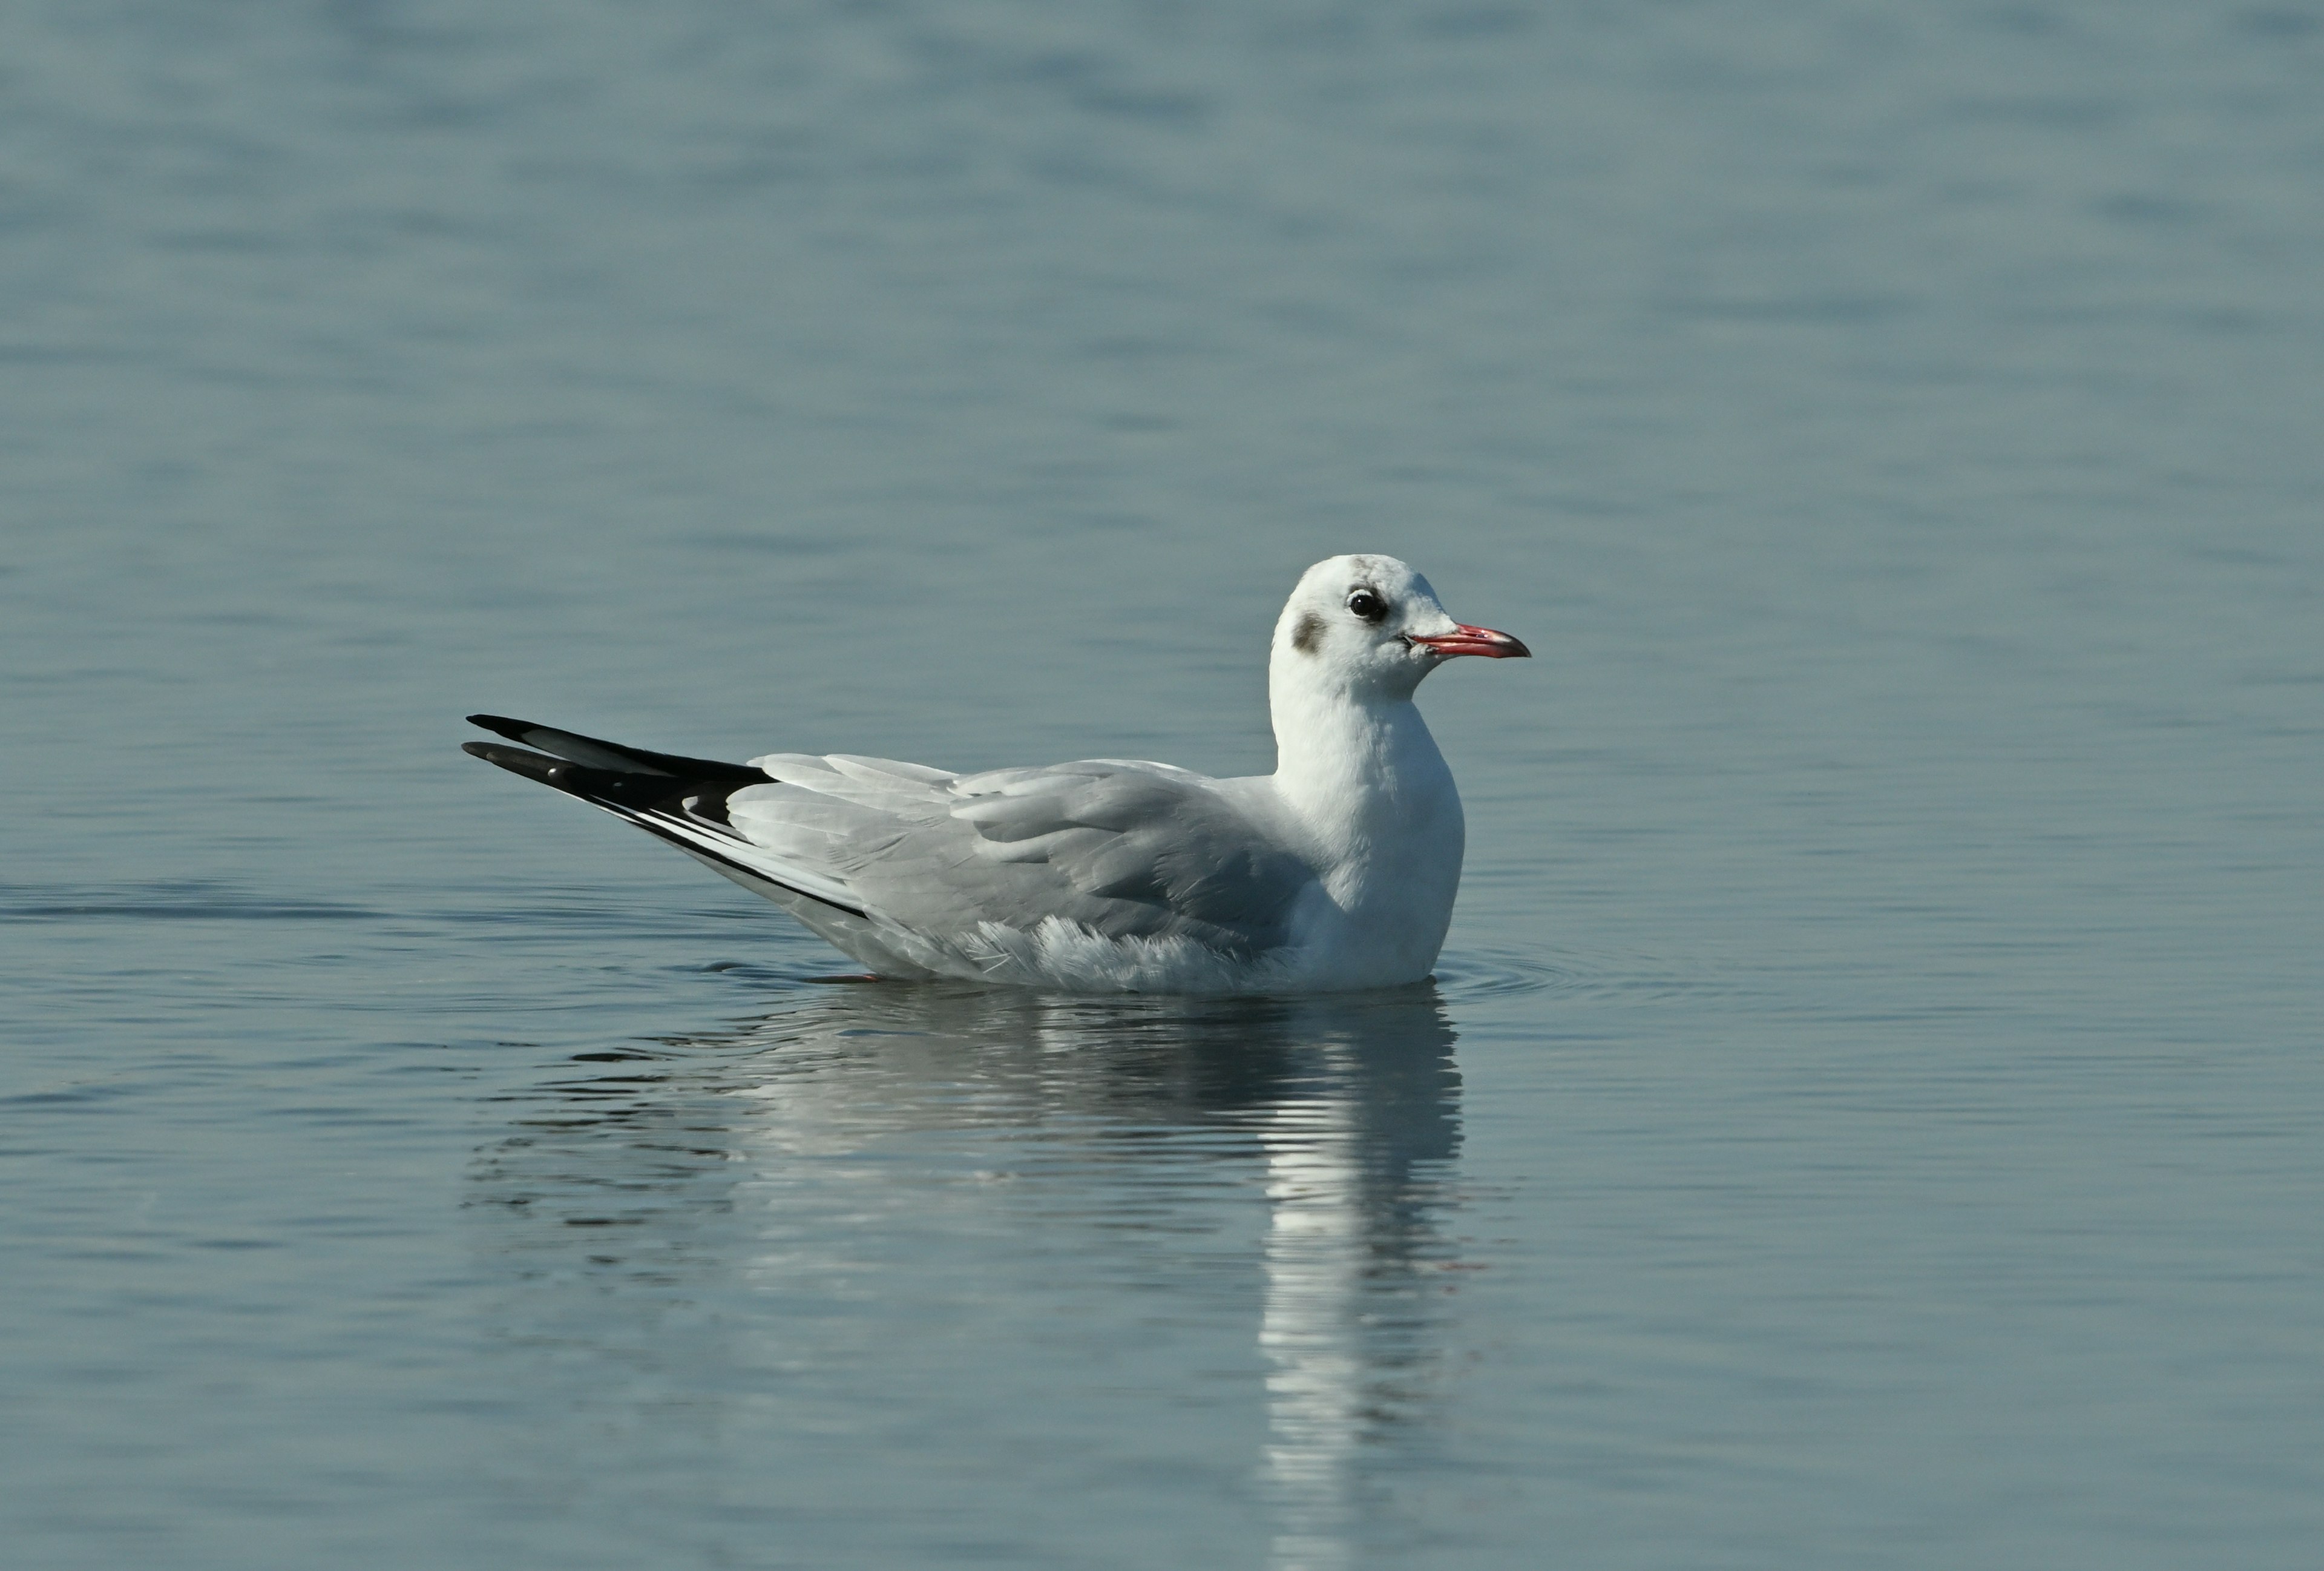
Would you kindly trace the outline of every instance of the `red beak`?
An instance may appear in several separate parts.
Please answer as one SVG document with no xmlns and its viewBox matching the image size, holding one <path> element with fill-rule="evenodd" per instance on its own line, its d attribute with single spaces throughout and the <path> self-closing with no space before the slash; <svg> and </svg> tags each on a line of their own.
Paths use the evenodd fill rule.
<svg viewBox="0 0 2324 1571">
<path fill-rule="evenodd" d="M 1429 648 L 1445 656 L 1473 655 L 1489 658 L 1529 658 L 1531 652 L 1522 642 L 1507 633 L 1478 626 L 1460 624 L 1453 633 L 1428 636 L 1406 635 L 1410 643 Z"/>
</svg>

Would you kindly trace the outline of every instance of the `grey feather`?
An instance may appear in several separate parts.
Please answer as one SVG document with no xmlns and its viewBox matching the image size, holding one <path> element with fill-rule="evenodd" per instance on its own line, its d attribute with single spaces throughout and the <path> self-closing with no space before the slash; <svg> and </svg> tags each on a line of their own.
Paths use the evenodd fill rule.
<svg viewBox="0 0 2324 1571">
<path fill-rule="evenodd" d="M 959 777 L 885 761 L 778 755 L 753 761 L 779 783 L 734 790 L 724 803 L 734 833 L 777 865 L 844 884 L 862 905 L 900 926 L 932 936 L 973 935 L 985 922 L 1028 931 L 1052 917 L 1067 919 L 1106 937 L 1187 938 L 1226 954 L 1256 955 L 1286 941 L 1291 904 L 1314 876 L 1302 860 L 1273 846 L 1210 781 L 1167 766 L 1104 759 Z"/>
</svg>

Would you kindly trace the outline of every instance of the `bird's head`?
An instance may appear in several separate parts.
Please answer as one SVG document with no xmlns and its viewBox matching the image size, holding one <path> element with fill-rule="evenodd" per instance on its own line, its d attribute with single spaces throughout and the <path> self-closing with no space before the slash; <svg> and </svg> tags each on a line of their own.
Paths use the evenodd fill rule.
<svg viewBox="0 0 2324 1571">
<path fill-rule="evenodd" d="M 1468 654 L 1497 659 L 1530 656 L 1526 646 L 1510 634 L 1457 622 L 1443 610 L 1427 579 L 1401 560 L 1388 556 L 1363 554 L 1332 558 L 1309 568 L 1295 588 L 1277 624 L 1270 659 L 1271 685 L 1364 699 L 1409 698 L 1425 676 L 1449 659 Z"/>
</svg>

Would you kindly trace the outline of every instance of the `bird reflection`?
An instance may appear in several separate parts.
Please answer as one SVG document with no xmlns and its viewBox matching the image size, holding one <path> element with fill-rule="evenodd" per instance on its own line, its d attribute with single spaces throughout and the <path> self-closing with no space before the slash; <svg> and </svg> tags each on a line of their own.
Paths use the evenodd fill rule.
<svg viewBox="0 0 2324 1571">
<path fill-rule="evenodd" d="M 1310 1021 L 1305 1037 L 1316 1058 L 1304 1094 L 1277 1098 L 1254 1120 L 1267 1164 L 1269 1212 L 1259 1343 L 1271 1365 L 1267 1380 L 1269 1438 L 1264 1472 L 1278 1513 L 1271 1561 L 1281 1571 L 1324 1571 L 1351 1563 L 1351 1530 L 1360 1508 L 1354 1468 L 1360 1446 L 1406 1412 L 1402 1389 L 1425 1358 L 1429 1269 L 1452 1266 L 1436 1227 L 1444 1202 L 1443 1168 L 1457 1148 L 1457 1077 L 1449 1059 L 1452 1035 L 1433 994 Z"/>
<path fill-rule="evenodd" d="M 762 1285 L 814 1272 L 816 1250 L 838 1247 L 797 1215 L 805 1185 L 863 1178 L 862 1152 L 884 1153 L 872 1173 L 893 1192 L 850 1191 L 848 1222 L 859 1229 L 961 1204 L 959 1145 L 1047 1178 L 1082 1206 L 1113 1204 L 1151 1232 L 1216 1230 L 1215 1210 L 1252 1188 L 1187 1184 L 1186 1172 L 1247 1172 L 1266 1196 L 1255 1341 L 1263 1374 L 1268 1437 L 1253 1476 L 1273 1518 L 1270 1561 L 1279 1571 L 1322 1571 L 1349 1564 L 1366 1514 L 1365 1455 L 1425 1415 L 1456 1254 L 1445 1231 L 1459 1134 L 1452 1031 L 1434 986 L 1301 999 L 1089 998 L 927 984 L 801 987 L 761 1018 L 721 1032 L 648 1041 L 591 1056 L 587 1071 L 532 1091 L 511 1133 L 478 1155 L 479 1199 L 523 1216 L 588 1228 L 551 1243 L 599 1266 L 650 1257 L 656 1271 L 700 1273 L 718 1252 L 726 1273 Z M 793 1233 L 705 1237 L 706 1208 L 790 1216 Z M 744 1204 L 754 1188 L 787 1187 L 761 1207 Z M 1016 1224 L 1007 1213 L 963 1222 L 987 1229 Z M 893 1160 L 901 1148 L 945 1170 Z M 969 1206 L 1003 1204 L 971 1186 Z"/>
</svg>

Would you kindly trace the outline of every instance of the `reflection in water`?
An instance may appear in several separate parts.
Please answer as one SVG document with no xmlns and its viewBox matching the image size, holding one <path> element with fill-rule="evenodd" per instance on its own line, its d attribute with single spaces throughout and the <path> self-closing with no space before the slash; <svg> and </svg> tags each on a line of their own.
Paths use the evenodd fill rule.
<svg viewBox="0 0 2324 1571">
<path fill-rule="evenodd" d="M 591 1072 L 538 1091 L 512 1133 L 479 1155 L 480 1203 L 561 1227 L 527 1227 L 501 1252 L 530 1261 L 528 1276 L 613 1269 L 699 1297 L 708 1278 L 747 1286 L 795 1362 L 855 1369 L 852 1400 L 893 1410 L 935 1399 L 871 1361 L 847 1363 L 862 1334 L 803 1308 L 843 1280 L 855 1309 L 904 1326 L 946 1312 L 931 1296 L 964 1270 L 998 1278 L 998 1290 L 1040 1301 L 1112 1278 L 1120 1289 L 1093 1302 L 1121 1338 L 1194 1299 L 1211 1339 L 1209 1368 L 1259 1354 L 1268 1434 L 1255 1479 L 1274 1521 L 1272 1563 L 1285 1570 L 1347 1565 L 1362 1533 L 1365 1453 L 1413 1419 L 1443 1339 L 1449 1165 L 1459 1143 L 1453 1033 L 1432 986 L 1334 999 L 1074 999 L 936 984 L 809 987 L 740 1029 L 593 1054 Z M 1231 1276 L 1188 1271 L 1193 1239 L 1226 1236 Z M 1069 1283 L 1056 1279 L 1059 1235 L 1094 1224 L 1094 1247 L 1078 1245 Z M 1238 1221 L 1262 1192 L 1267 1212 L 1256 1238 Z M 1251 1245 L 1263 1285 L 1253 1329 Z"/>
<path fill-rule="evenodd" d="M 1424 1004 L 1404 1002 L 1311 1039 L 1320 1061 L 1308 1095 L 1281 1098 L 1259 1120 L 1270 1206 L 1260 1345 L 1269 1358 L 1268 1474 L 1280 1512 L 1272 1560 L 1285 1571 L 1335 1567 L 1349 1563 L 1356 1454 L 1372 1428 L 1400 1411 L 1395 1382 L 1426 1345 L 1421 1315 L 1384 1313 L 1394 1298 L 1420 1299 L 1416 1276 L 1426 1264 L 1444 1266 L 1434 1226 L 1438 1187 L 1424 1165 L 1450 1158 L 1458 1138 L 1452 1112 L 1457 1079 L 1448 1059 L 1452 1036 L 1431 994 Z"/>
</svg>

